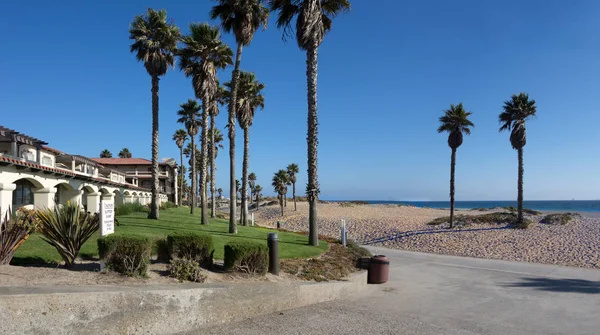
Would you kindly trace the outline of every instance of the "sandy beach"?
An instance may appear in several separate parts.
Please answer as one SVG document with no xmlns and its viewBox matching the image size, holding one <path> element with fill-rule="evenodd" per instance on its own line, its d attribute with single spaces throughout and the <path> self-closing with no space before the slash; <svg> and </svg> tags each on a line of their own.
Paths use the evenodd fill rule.
<svg viewBox="0 0 600 335">
<path fill-rule="evenodd" d="M 514 229 L 502 224 L 478 224 L 451 230 L 443 227 L 426 225 L 433 219 L 449 215 L 449 210 L 432 209 L 390 205 L 365 205 L 329 203 L 319 205 L 319 234 L 334 237 L 340 237 L 342 219 L 346 220 L 349 238 L 361 243 L 378 241 L 374 246 L 450 255 L 532 262 L 600 269 L 600 217 L 594 213 L 581 213 L 582 217 L 565 225 L 549 225 L 538 222 L 547 214 L 526 217 L 535 223 L 525 230 Z M 282 218 L 279 206 L 262 207 L 254 213 L 258 225 L 275 226 L 279 220 L 281 228 L 296 231 L 308 231 L 308 203 L 298 201 L 298 210 L 294 211 L 293 202 L 289 201 Z M 458 214 L 475 215 L 503 211 L 499 209 L 482 212 L 460 210 Z"/>
</svg>

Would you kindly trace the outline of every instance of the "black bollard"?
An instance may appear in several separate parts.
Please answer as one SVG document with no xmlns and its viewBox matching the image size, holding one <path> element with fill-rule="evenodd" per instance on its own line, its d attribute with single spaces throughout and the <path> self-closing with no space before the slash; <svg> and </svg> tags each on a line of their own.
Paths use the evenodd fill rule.
<svg viewBox="0 0 600 335">
<path fill-rule="evenodd" d="M 279 275 L 279 268 L 278 245 L 278 233 L 268 233 L 268 237 L 267 239 L 269 251 L 269 265 L 268 269 L 269 273 L 271 273 L 275 275 Z"/>
</svg>

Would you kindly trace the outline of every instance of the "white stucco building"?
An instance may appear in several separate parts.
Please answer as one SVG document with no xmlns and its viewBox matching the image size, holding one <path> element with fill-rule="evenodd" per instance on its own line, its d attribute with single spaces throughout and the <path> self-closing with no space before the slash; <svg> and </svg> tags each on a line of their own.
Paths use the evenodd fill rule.
<svg viewBox="0 0 600 335">
<path fill-rule="evenodd" d="M 37 139 L 7 128 L 0 126 L 0 210 L 3 214 L 9 208 L 15 209 L 22 207 L 39 209 L 44 208 L 52 208 L 57 204 L 65 204 L 70 201 L 81 204 L 87 211 L 98 212 L 100 203 L 103 199 L 114 200 L 115 205 L 131 202 L 138 202 L 145 205 L 151 203 L 151 193 L 149 189 L 140 187 L 136 183 L 128 182 L 127 174 L 117 169 L 107 168 L 95 161 L 82 156 L 69 154 L 48 147 L 46 142 Z M 161 203 L 167 201 L 167 194 L 160 193 Z"/>
</svg>

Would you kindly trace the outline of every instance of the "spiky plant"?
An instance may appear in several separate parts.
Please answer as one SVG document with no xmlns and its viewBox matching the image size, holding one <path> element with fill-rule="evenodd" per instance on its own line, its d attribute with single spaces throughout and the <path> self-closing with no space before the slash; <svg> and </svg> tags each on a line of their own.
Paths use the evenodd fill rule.
<svg viewBox="0 0 600 335">
<path fill-rule="evenodd" d="M 97 213 L 84 212 L 78 204 L 69 202 L 65 205 L 57 206 L 53 209 L 45 209 L 37 211 L 36 214 L 40 224 L 39 230 L 44 237 L 42 239 L 54 247 L 58 252 L 65 263 L 65 267 L 69 268 L 73 266 L 75 260 L 82 246 L 99 228 L 100 221 Z"/>
<path fill-rule="evenodd" d="M 292 21 L 296 16 L 296 39 L 299 47 L 306 52 L 307 77 L 308 123 L 307 141 L 308 147 L 307 157 L 308 165 L 308 180 L 306 192 L 309 205 L 309 245 L 318 246 L 317 207 L 319 194 L 317 150 L 318 144 L 317 92 L 318 54 L 318 49 L 323 40 L 326 33 L 331 30 L 333 17 L 350 9 L 350 2 L 346 0 L 268 0 L 271 10 L 278 11 L 277 26 L 283 29 L 284 39 L 293 35 Z"/>
<path fill-rule="evenodd" d="M 129 31 L 132 42 L 130 49 L 131 52 L 136 54 L 137 61 L 144 63 L 144 67 L 152 79 L 152 184 L 151 191 L 152 195 L 151 206 L 151 210 L 149 214 L 150 219 L 159 219 L 159 162 L 158 162 L 159 150 L 159 77 L 164 76 L 168 68 L 174 65 L 174 56 L 180 36 L 180 32 L 178 27 L 170 23 L 165 10 L 156 10 L 149 8 L 146 13 L 135 17 L 132 22 Z"/>
<path fill-rule="evenodd" d="M 439 118 L 440 124 L 437 133 L 448 132 L 448 144 L 451 149 L 450 195 L 450 223 L 449 228 L 453 227 L 455 195 L 455 175 L 456 153 L 457 148 L 463 143 L 463 134 L 469 135 L 471 131 L 470 127 L 474 127 L 474 125 L 468 118 L 472 113 L 465 110 L 462 103 L 460 103 L 456 106 L 451 104 L 449 109 L 444 111 L 444 115 Z"/>
<path fill-rule="evenodd" d="M 0 265 L 4 265 L 9 264 L 14 254 L 21 244 L 28 238 L 31 233 L 35 231 L 37 222 L 33 213 L 28 211 L 17 211 L 17 215 L 11 215 L 12 211 L 9 207 L 0 222 Z M 4 212 L 0 208 L 0 215 Z"/>
<path fill-rule="evenodd" d="M 524 93 L 512 95 L 511 99 L 504 102 L 503 111 L 499 116 L 499 122 L 501 125 L 499 131 L 511 131 L 510 138 L 510 142 L 513 148 L 518 151 L 518 214 L 517 223 L 523 226 L 523 176 L 524 172 L 523 159 L 523 149 L 526 144 L 526 121 L 536 115 L 537 108 L 535 100 L 529 98 L 528 94 Z"/>
<path fill-rule="evenodd" d="M 229 233 L 237 233 L 236 220 L 236 209 L 237 203 L 236 198 L 237 192 L 233 192 L 235 185 L 235 123 L 237 112 L 237 88 L 243 47 L 250 45 L 255 33 L 261 26 L 266 27 L 268 21 L 269 11 L 263 4 L 263 0 L 216 0 L 217 4 L 211 9 L 210 16 L 213 20 L 220 19 L 222 29 L 226 32 L 234 34 L 237 44 L 234 69 L 232 73 L 231 83 L 232 89 L 231 103 L 228 106 L 228 129 L 230 164 L 230 206 Z"/>
</svg>

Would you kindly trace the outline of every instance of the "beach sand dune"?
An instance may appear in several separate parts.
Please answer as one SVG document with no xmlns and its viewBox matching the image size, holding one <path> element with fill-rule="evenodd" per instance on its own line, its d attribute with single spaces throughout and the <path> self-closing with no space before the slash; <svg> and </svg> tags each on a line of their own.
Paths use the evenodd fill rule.
<svg viewBox="0 0 600 335">
<path fill-rule="evenodd" d="M 548 225 L 540 223 L 542 216 L 527 216 L 535 223 L 526 230 L 513 229 L 501 224 L 495 225 L 477 225 L 449 230 L 443 227 L 426 225 L 435 218 L 449 215 L 449 210 L 432 209 L 392 205 L 362 205 L 343 203 L 319 204 L 319 234 L 337 238 L 341 235 L 341 219 L 346 220 L 349 238 L 360 243 L 379 240 L 376 246 L 450 255 L 509 260 L 594 268 L 600 268 L 600 218 L 583 217 L 566 225 Z M 256 212 L 255 217 L 258 224 L 275 227 L 278 220 L 282 228 L 294 231 L 308 231 L 308 203 L 299 202 L 297 211 L 293 211 L 293 203 L 289 201 L 282 218 L 279 206 L 263 207 Z M 492 211 L 458 211 L 459 214 L 475 215 L 503 210 L 497 209 Z M 400 238 L 389 238 L 400 235 Z"/>
</svg>

